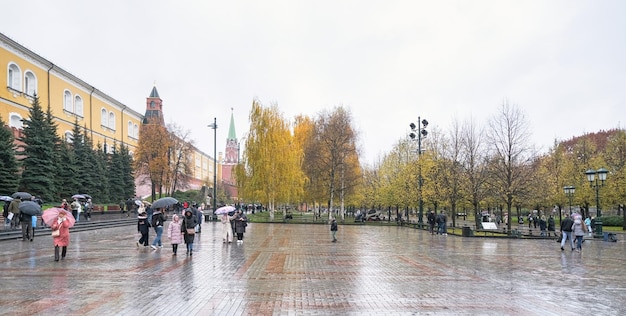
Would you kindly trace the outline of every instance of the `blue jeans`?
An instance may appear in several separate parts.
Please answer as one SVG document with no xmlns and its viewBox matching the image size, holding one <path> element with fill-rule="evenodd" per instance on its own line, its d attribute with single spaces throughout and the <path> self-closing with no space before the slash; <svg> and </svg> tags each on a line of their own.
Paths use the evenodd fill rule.
<svg viewBox="0 0 626 316">
<path fill-rule="evenodd" d="M 564 246 L 567 238 L 568 239 L 569 237 L 571 249 L 575 248 L 574 247 L 574 245 L 572 237 L 572 232 L 568 232 L 564 231 L 562 233 L 561 248 L 564 248 Z"/>
<path fill-rule="evenodd" d="M 156 237 L 154 240 L 152 244 L 154 246 L 162 246 L 161 238 L 163 231 L 163 227 L 161 226 L 157 226 L 156 228 L 155 226 Z"/>
<path fill-rule="evenodd" d="M 576 248 L 580 250 L 582 250 L 582 246 L 583 236 L 575 236 L 576 242 Z"/>
</svg>

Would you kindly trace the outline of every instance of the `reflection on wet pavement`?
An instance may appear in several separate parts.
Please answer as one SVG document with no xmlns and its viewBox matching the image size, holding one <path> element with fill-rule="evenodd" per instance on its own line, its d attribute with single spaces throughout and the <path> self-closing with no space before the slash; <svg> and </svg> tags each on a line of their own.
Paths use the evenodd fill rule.
<svg viewBox="0 0 626 316">
<path fill-rule="evenodd" d="M 54 263 L 52 243 L 50 236 L 38 236 L 34 242 L 2 241 L 0 315 L 303 315 L 359 315 L 363 314 L 418 315 L 428 314 L 473 315 L 563 315 L 593 313 L 613 315 L 626 314 L 623 303 L 626 297 L 626 242 L 585 241 L 583 253 L 560 251 L 559 244 L 552 240 L 465 238 L 454 236 L 433 236 L 425 232 L 404 227 L 368 226 L 339 226 L 338 243 L 332 243 L 328 225 L 270 224 L 250 223 L 243 244 L 222 244 L 220 223 L 204 223 L 202 233 L 197 235 L 193 257 L 185 256 L 184 244 L 175 257 L 166 238 L 163 249 L 157 250 L 136 246 L 135 226 L 72 233 L 67 259 Z"/>
</svg>

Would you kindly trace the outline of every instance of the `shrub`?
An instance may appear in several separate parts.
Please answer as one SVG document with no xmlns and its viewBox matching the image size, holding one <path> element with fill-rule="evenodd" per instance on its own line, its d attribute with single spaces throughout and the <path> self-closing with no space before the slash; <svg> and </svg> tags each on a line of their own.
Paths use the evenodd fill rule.
<svg viewBox="0 0 626 316">
<path fill-rule="evenodd" d="M 603 226 L 623 226 L 623 224 L 624 218 L 621 216 L 603 216 L 601 217 Z"/>
</svg>

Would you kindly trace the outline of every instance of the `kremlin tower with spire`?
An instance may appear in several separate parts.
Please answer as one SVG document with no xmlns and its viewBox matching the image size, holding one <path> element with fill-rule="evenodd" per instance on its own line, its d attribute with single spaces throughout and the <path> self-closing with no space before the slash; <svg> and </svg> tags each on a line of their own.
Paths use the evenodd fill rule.
<svg viewBox="0 0 626 316">
<path fill-rule="evenodd" d="M 239 144 L 236 136 L 234 120 L 234 115 L 231 107 L 231 115 L 228 136 L 226 142 L 224 159 L 221 164 L 222 170 L 222 181 L 224 189 L 229 196 L 234 200 L 237 200 L 238 196 L 235 175 L 235 168 L 239 162 Z"/>
</svg>

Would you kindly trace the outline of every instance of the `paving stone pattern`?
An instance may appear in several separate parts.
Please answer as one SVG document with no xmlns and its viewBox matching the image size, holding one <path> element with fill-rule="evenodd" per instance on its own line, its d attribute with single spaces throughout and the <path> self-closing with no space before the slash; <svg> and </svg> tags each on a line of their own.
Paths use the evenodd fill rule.
<svg viewBox="0 0 626 316">
<path fill-rule="evenodd" d="M 626 315 L 626 242 L 613 243 L 591 240 L 584 242 L 584 252 L 562 251 L 554 240 L 497 239 L 431 235 L 427 232 L 404 227 L 340 225 L 336 243 L 332 243 L 328 225 L 273 224 L 250 223 L 243 244 L 222 244 L 220 223 L 204 223 L 202 233 L 197 235 L 193 257 L 185 256 L 184 244 L 175 257 L 164 234 L 164 248 L 157 250 L 136 246 L 136 226 L 131 226 L 73 233 L 66 260 L 54 262 L 51 236 L 36 236 L 34 243 L 15 240 L 1 242 L 0 315 L 589 315 Z"/>
</svg>

